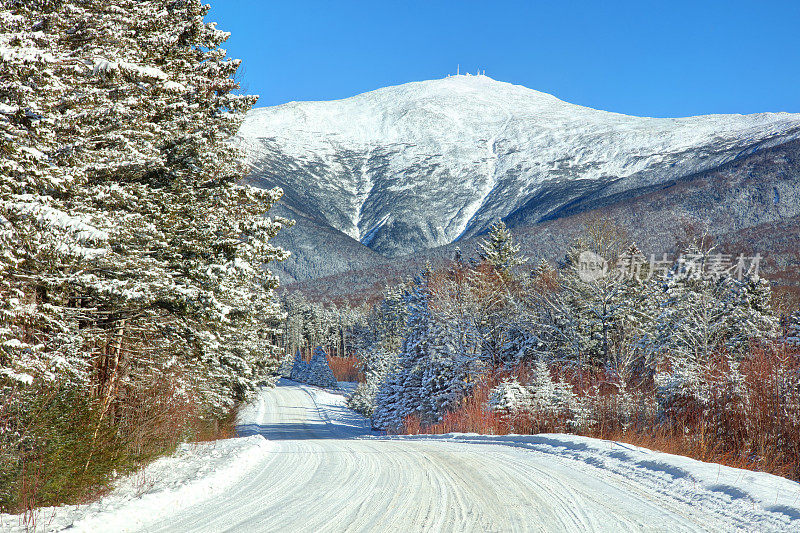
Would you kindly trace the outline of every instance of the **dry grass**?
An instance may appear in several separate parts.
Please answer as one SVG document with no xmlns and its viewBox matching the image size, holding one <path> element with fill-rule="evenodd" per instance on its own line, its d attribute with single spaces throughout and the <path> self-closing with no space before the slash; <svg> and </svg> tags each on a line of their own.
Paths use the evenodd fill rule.
<svg viewBox="0 0 800 533">
<path fill-rule="evenodd" d="M 406 434 L 439 434 L 455 432 L 467 432 L 483 434 L 507 434 L 512 432 L 512 427 L 506 419 L 490 411 L 487 407 L 488 396 L 495 379 L 488 379 L 476 385 L 472 394 L 464 399 L 459 409 L 445 414 L 439 423 L 422 428 L 418 416 L 411 416 L 406 419 L 404 428 Z"/>
<path fill-rule="evenodd" d="M 105 416 L 101 416 L 100 400 L 86 397 L 80 391 L 55 385 L 24 392 L 35 397 L 24 403 L 33 409 L 25 413 L 22 429 L 25 447 L 7 440 L 0 443 L 0 512 L 25 513 L 25 520 L 35 520 L 37 507 L 48 505 L 88 503 L 108 492 L 115 471 L 118 476 L 131 473 L 160 456 L 171 453 L 179 443 L 187 440 L 206 441 L 233 436 L 235 419 L 233 410 L 221 419 L 200 412 L 196 399 L 177 390 L 180 380 L 174 375 L 161 374 L 138 382 L 125 389 L 124 401 L 114 402 Z"/>
</svg>

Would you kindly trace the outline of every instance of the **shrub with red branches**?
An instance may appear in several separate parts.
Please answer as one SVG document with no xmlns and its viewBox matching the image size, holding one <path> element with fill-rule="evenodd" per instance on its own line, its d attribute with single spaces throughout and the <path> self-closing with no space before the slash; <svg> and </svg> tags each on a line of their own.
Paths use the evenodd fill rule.
<svg viewBox="0 0 800 533">
<path fill-rule="evenodd" d="M 341 357 L 328 355 L 328 361 L 329 365 L 337 381 L 352 382 L 363 382 L 364 378 L 361 372 L 360 364 L 357 358 L 354 356 Z"/>
</svg>

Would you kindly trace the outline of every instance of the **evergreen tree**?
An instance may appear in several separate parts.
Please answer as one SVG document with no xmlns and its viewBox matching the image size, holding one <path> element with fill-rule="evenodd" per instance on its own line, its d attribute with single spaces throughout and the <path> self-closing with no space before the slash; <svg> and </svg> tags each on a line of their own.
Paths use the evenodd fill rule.
<svg viewBox="0 0 800 533">
<path fill-rule="evenodd" d="M 787 338 L 787 343 L 792 346 L 800 347 L 800 310 L 792 315 L 789 319 L 786 338 Z"/>
<path fill-rule="evenodd" d="M 666 279 L 665 286 L 666 303 L 664 312 L 659 318 L 660 337 L 663 348 L 675 358 L 699 364 L 707 362 L 713 353 L 723 350 L 738 358 L 746 352 L 752 339 L 770 339 L 777 335 L 778 322 L 771 307 L 771 288 L 766 280 L 746 275 L 740 280 L 729 275 L 711 275 L 704 268 L 713 249 L 704 250 L 692 244 Z"/>
<path fill-rule="evenodd" d="M 278 369 L 278 375 L 283 378 L 290 379 L 292 370 L 294 366 L 294 361 L 290 353 L 286 353 L 283 357 L 280 365 Z"/>
<path fill-rule="evenodd" d="M 402 429 L 406 417 L 413 415 L 420 415 L 422 409 L 423 377 L 428 360 L 435 328 L 429 307 L 429 285 L 430 271 L 426 271 L 416 280 L 415 285 L 405 294 L 405 300 L 408 311 L 407 334 L 402 343 L 395 369 L 377 391 L 375 398 L 375 407 L 372 420 L 375 427 L 396 431 Z"/>
<path fill-rule="evenodd" d="M 472 366 L 470 360 L 458 345 L 459 337 L 453 338 L 445 326 L 441 326 L 438 337 L 434 339 L 423 370 L 421 393 L 421 404 L 419 410 L 422 423 L 429 424 L 440 421 L 443 415 L 449 411 L 454 410 L 471 389 L 470 383 Z"/>
<path fill-rule="evenodd" d="M 23 465 L 51 449 L 82 464 L 74 482 L 104 483 L 114 462 L 95 467 L 102 434 L 119 446 L 112 461 L 129 464 L 164 451 L 167 434 L 141 424 L 162 424 L 172 406 L 189 405 L 201 415 L 224 413 L 270 376 L 279 359 L 272 341 L 280 311 L 273 296 L 278 281 L 263 266 L 288 254 L 269 242 L 289 221 L 262 216 L 282 194 L 279 189 L 264 191 L 240 184 L 246 170 L 233 138 L 256 97 L 237 93 L 234 75 L 240 64 L 219 47 L 229 35 L 203 20 L 209 8 L 196 0 L 0 0 L 0 246 L 0 399 L 0 469 L 3 479 L 23 479 Z M 49 413 L 85 416 L 86 423 L 70 429 L 40 422 Z M 1 486 L 0 507 L 22 492 Z M 188 421 L 177 419 L 164 431 L 190 430 Z M 55 430 L 74 432 L 60 442 Z M 42 404 L 42 390 L 52 402 Z"/>
<path fill-rule="evenodd" d="M 2 315 L 4 335 L 21 349 L 3 350 L 9 368 L 38 368 L 37 377 L 47 377 L 54 361 L 74 361 L 72 371 L 89 376 L 92 392 L 109 404 L 124 383 L 134 383 L 137 372 L 182 367 L 193 376 L 186 382 L 219 407 L 241 398 L 275 366 L 275 356 L 262 319 L 279 313 L 272 296 L 278 280 L 260 265 L 288 255 L 268 242 L 288 221 L 261 216 L 281 195 L 280 190 L 263 191 L 237 184 L 246 171 L 239 150 L 230 141 L 256 97 L 235 93 L 238 61 L 227 59 L 219 46 L 229 35 L 202 19 L 209 9 L 197 0 L 123 0 L 112 3 L 89 0 L 23 2 L 3 0 L 1 11 L 0 56 L 3 74 L 0 84 L 0 217 L 10 252 L 2 256 L 3 290 L 10 294 Z M 125 346 L 133 342 L 146 343 L 155 336 L 160 339 L 142 358 Z M 27 321 L 24 336 L 16 330 Z M 36 353 L 35 362 L 21 353 Z"/>
<path fill-rule="evenodd" d="M 301 382 L 305 382 L 308 371 L 308 364 L 303 360 L 302 355 L 299 349 L 298 349 L 295 355 L 290 374 L 290 379 Z"/>
<path fill-rule="evenodd" d="M 404 299 L 406 289 L 405 284 L 395 286 L 387 286 L 384 290 L 383 297 L 367 318 L 367 326 L 363 334 L 357 354 L 364 379 L 347 402 L 350 407 L 368 417 L 373 417 L 377 393 L 387 379 L 395 370 L 399 350 L 404 337 L 408 317 Z"/>
<path fill-rule="evenodd" d="M 417 279 L 415 284 L 405 295 L 408 318 L 406 332 L 393 371 L 379 388 L 375 396 L 373 423 L 376 427 L 393 430 L 400 430 L 408 416 L 417 416 L 424 425 L 435 423 L 448 411 L 456 407 L 458 403 L 471 389 L 470 381 L 480 357 L 480 343 L 471 333 L 471 319 L 458 319 L 453 323 L 454 315 L 445 310 L 454 302 L 444 297 L 443 292 L 452 298 L 450 286 L 444 279 L 433 279 L 434 274 L 429 268 Z M 435 301 L 435 311 L 430 304 Z"/>
<path fill-rule="evenodd" d="M 490 228 L 488 236 L 479 243 L 479 257 L 492 265 L 499 271 L 504 273 L 508 273 L 516 266 L 525 263 L 528 259 L 520 256 L 520 246 L 513 243 L 513 237 L 503 221 L 499 220 Z"/>
<path fill-rule="evenodd" d="M 358 385 L 352 396 L 348 400 L 349 407 L 367 417 L 372 417 L 374 412 L 377 393 L 387 379 L 394 371 L 398 356 L 396 351 L 386 351 L 379 345 L 374 345 L 358 355 L 361 363 L 361 371 L 364 377 L 364 381 Z"/>
<path fill-rule="evenodd" d="M 505 379 L 490 391 L 488 405 L 492 411 L 504 415 L 513 415 L 522 412 L 533 410 L 533 396 L 529 388 L 524 385 L 520 384 L 516 378 Z"/>
<path fill-rule="evenodd" d="M 699 243 L 692 243 L 663 283 L 666 302 L 655 324 L 657 349 L 664 354 L 669 368 L 656 376 L 664 400 L 680 394 L 706 402 L 710 389 L 716 385 L 708 381 L 705 372 L 714 355 L 725 355 L 731 372 L 736 373 L 739 363 L 749 352 L 751 342 L 776 338 L 778 329 L 778 321 L 771 307 L 771 288 L 765 280 L 747 274 L 741 280 L 726 274 L 709 273 L 706 267 L 713 252 L 713 248 L 704 247 Z"/>
<path fill-rule="evenodd" d="M 307 369 L 305 377 L 305 382 L 312 385 L 327 388 L 338 388 L 338 383 L 328 363 L 327 355 L 323 349 L 319 346 L 314 349 L 312 357 Z"/>
</svg>

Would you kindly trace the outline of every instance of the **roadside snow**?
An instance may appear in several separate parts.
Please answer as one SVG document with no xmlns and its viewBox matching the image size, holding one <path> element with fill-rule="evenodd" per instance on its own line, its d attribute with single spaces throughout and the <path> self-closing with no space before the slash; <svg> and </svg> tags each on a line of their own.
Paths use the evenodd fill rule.
<svg viewBox="0 0 800 533">
<path fill-rule="evenodd" d="M 601 471 L 620 480 L 627 480 L 646 487 L 652 493 L 692 504 L 710 514 L 729 517 L 736 515 L 739 527 L 753 531 L 800 531 L 800 483 L 770 474 L 729 467 L 715 463 L 708 463 L 681 456 L 659 452 L 623 443 L 565 434 L 509 435 L 495 436 L 475 434 L 452 433 L 443 435 L 421 435 L 381 437 L 394 440 L 429 440 L 475 444 L 491 444 L 535 451 L 552 456 L 554 460 L 572 463 L 579 469 L 589 471 Z"/>
<path fill-rule="evenodd" d="M 347 400 L 355 389 L 356 383 L 350 382 L 339 382 L 340 390 L 332 390 L 309 386 L 305 387 L 311 396 L 315 404 L 327 422 L 336 425 L 357 435 L 372 432 L 370 420 L 350 409 L 347 405 Z"/>
<path fill-rule="evenodd" d="M 222 493 L 242 478 L 269 454 L 271 445 L 262 435 L 197 444 L 183 444 L 175 454 L 157 460 L 133 475 L 120 479 L 111 493 L 98 501 L 86 505 L 40 508 L 35 515 L 35 531 L 59 531 L 67 529 L 71 532 L 134 531 L 145 529 L 148 524 L 208 498 Z M 0 519 L 0 531 L 17 532 L 26 531 L 21 515 L 1 514 Z"/>
<path fill-rule="evenodd" d="M 344 395 L 346 399 L 349 399 L 355 391 L 359 383 L 357 382 L 352 382 L 338 381 L 338 392 Z"/>
<path fill-rule="evenodd" d="M 160 459 L 138 473 L 119 482 L 113 493 L 90 505 L 40 509 L 35 531 L 208 531 L 233 530 L 248 531 L 397 530 L 400 524 L 405 531 L 440 530 L 527 530 L 538 526 L 543 530 L 670 531 L 800 531 L 800 484 L 780 477 L 722 466 L 610 441 L 560 434 L 490 436 L 474 434 L 387 436 L 371 432 L 368 420 L 346 408 L 346 394 L 281 379 L 275 388 L 263 388 L 254 402 L 241 410 L 238 421 L 241 438 L 184 446 L 173 456 Z M 19 516 L 1 515 L 0 531 L 25 531 Z"/>
</svg>

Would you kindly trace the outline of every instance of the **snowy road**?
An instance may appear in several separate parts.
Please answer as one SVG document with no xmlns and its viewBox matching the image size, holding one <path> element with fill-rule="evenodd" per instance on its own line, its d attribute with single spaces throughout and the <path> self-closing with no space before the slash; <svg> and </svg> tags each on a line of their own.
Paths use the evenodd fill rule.
<svg viewBox="0 0 800 533">
<path fill-rule="evenodd" d="M 800 524 L 800 513 L 785 504 L 770 511 L 743 497 L 744 493 L 730 484 L 710 488 L 689 471 L 665 462 L 638 460 L 640 451 L 601 441 L 608 449 L 593 450 L 576 437 L 540 436 L 511 438 L 504 444 L 487 437 L 465 435 L 436 439 L 408 438 L 386 439 L 372 436 L 362 420 L 344 408 L 341 396 L 286 381 L 276 388 L 263 391 L 256 402 L 242 413 L 242 435 L 263 434 L 272 444 L 264 459 L 224 492 L 148 526 L 146 531 L 247 531 L 651 531 L 680 531 L 787 530 Z M 786 491 L 797 485 L 775 477 Z M 634 470 L 622 468 L 628 462 L 636 462 Z"/>
</svg>

